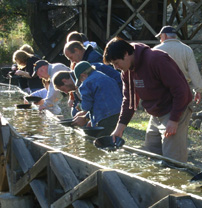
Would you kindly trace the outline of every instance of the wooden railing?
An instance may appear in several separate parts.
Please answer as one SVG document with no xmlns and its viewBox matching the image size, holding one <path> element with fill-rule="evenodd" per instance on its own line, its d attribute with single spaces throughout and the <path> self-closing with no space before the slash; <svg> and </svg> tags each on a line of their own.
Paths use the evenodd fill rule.
<svg viewBox="0 0 202 208">
<path fill-rule="evenodd" d="M 0 191 L 9 192 L 13 195 L 20 196 L 31 194 L 35 197 L 42 208 L 50 208 L 75 207 L 79 208 L 92 207 L 108 208 L 117 207 L 123 208 L 150 207 L 159 207 L 159 205 L 167 203 L 169 207 L 183 204 L 183 207 L 202 207 L 202 198 L 198 197 L 196 198 L 189 196 L 178 190 L 146 180 L 136 176 L 136 177 L 126 173 L 109 169 L 103 169 L 103 167 L 82 159 L 63 152 L 57 151 L 45 145 L 32 141 L 28 138 L 22 138 L 8 122 L 1 116 L 0 135 L 0 151 L 1 157 L 0 176 Z"/>
</svg>

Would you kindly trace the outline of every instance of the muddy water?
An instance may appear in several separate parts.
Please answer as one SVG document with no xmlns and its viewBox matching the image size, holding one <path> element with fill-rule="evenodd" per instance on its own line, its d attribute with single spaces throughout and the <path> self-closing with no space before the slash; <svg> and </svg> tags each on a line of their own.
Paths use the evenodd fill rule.
<svg viewBox="0 0 202 208">
<path fill-rule="evenodd" d="M 111 168 L 123 170 L 143 177 L 158 182 L 192 193 L 202 196 L 202 188 L 197 188 L 193 185 L 190 185 L 189 181 L 192 176 L 186 171 L 167 168 L 162 166 L 161 161 L 157 161 L 140 155 L 126 153 L 121 149 L 115 152 L 108 152 L 99 150 L 86 138 L 76 133 L 72 128 L 63 126 L 57 123 L 54 118 L 48 117 L 43 112 L 39 112 L 37 107 L 33 105 L 31 109 L 17 109 L 15 105 L 23 103 L 23 94 L 13 87 L 9 88 L 0 85 L 0 111 L 9 122 L 23 137 L 31 137 L 38 140 L 40 142 L 55 148 L 86 159 L 104 166 Z"/>
</svg>

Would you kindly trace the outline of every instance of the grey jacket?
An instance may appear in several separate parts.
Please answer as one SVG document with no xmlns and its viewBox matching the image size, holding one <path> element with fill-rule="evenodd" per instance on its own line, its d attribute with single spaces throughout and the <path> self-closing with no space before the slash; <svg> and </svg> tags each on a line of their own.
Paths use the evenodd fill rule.
<svg viewBox="0 0 202 208">
<path fill-rule="evenodd" d="M 181 42 L 180 40 L 176 39 L 167 39 L 162 43 L 154 47 L 154 49 L 159 49 L 164 51 L 168 53 L 175 61 L 183 73 L 187 81 L 190 85 L 191 88 L 195 88 L 193 89 L 197 92 L 202 92 L 202 80 L 201 75 L 199 71 L 198 66 L 195 59 L 193 51 L 189 46 Z"/>
<path fill-rule="evenodd" d="M 50 76 L 50 84 L 48 90 L 48 92 L 43 105 L 46 109 L 50 110 L 53 114 L 60 114 L 61 110 L 58 105 L 59 102 L 62 97 L 62 96 L 61 92 L 55 90 L 53 85 L 52 80 L 54 74 L 59 71 L 70 71 L 70 69 L 66 66 L 64 64 L 58 63 L 54 63 L 56 64 L 49 64 L 48 69 L 48 73 Z"/>
</svg>

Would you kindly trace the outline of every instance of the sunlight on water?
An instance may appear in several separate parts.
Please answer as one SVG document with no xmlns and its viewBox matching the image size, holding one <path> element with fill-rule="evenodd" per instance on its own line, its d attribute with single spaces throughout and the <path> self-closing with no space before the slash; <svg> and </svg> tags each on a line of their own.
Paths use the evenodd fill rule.
<svg viewBox="0 0 202 208">
<path fill-rule="evenodd" d="M 182 190 L 200 195 L 202 195 L 202 191 L 200 187 L 196 185 L 190 184 L 189 180 L 193 177 L 185 171 L 162 167 L 161 161 L 157 161 L 140 155 L 128 153 L 121 149 L 114 152 L 109 152 L 97 149 L 89 138 L 76 134 L 72 128 L 63 126 L 55 121 L 55 120 L 48 117 L 43 112 L 39 112 L 37 107 L 33 105 L 31 109 L 17 109 L 14 105 L 23 103 L 23 96 L 20 91 L 12 89 L 9 90 L 4 86 L 2 90 L 0 86 L 0 111 L 9 122 L 18 131 L 21 136 L 26 137 L 51 146 L 55 148 L 86 159 L 101 165 L 111 168 L 123 170 L 145 178 L 178 188 Z M 10 92 L 12 92 L 12 96 L 10 96 Z"/>
</svg>

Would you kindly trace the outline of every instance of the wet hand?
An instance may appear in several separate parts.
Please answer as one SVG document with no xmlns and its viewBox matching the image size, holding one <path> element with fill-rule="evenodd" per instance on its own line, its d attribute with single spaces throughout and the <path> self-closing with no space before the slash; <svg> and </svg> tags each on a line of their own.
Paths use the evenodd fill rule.
<svg viewBox="0 0 202 208">
<path fill-rule="evenodd" d="M 178 126 L 178 122 L 173 121 L 169 120 L 166 126 L 166 130 L 164 134 L 165 137 L 168 137 L 176 134 Z"/>
</svg>

